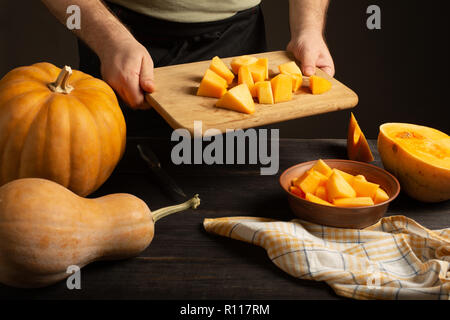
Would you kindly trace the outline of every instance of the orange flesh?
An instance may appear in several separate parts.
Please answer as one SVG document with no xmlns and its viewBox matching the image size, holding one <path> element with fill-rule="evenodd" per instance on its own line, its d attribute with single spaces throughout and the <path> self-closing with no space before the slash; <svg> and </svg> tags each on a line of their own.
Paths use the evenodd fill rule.
<svg viewBox="0 0 450 320">
<path fill-rule="evenodd" d="M 296 178 L 291 181 L 290 192 L 299 196 L 306 200 L 320 204 L 327 205 L 333 205 L 343 207 L 356 207 L 369 206 L 389 200 L 389 195 L 377 184 L 368 181 L 364 175 L 358 175 L 354 176 L 346 172 L 336 169 L 331 169 L 323 160 L 319 159 L 313 166 L 300 177 Z"/>
<path fill-rule="evenodd" d="M 222 96 L 216 104 L 216 106 L 232 110 L 249 114 L 253 113 L 255 110 L 255 105 L 252 97 L 247 85 L 241 84 L 231 89 Z"/>
<path fill-rule="evenodd" d="M 422 159 L 431 164 L 448 169 L 450 169 L 450 137 L 446 134 L 435 129 L 416 125 L 406 124 L 395 124 L 395 126 L 384 126 L 383 130 L 387 135 L 390 138 L 406 151 L 410 154 Z"/>
</svg>

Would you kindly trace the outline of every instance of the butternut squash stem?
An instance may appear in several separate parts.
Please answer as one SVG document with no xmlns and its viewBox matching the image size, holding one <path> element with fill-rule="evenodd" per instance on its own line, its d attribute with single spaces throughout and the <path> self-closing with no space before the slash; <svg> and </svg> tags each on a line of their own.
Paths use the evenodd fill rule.
<svg viewBox="0 0 450 320">
<path fill-rule="evenodd" d="M 48 86 L 52 91 L 56 93 L 69 94 L 73 89 L 74 88 L 67 83 L 69 79 L 72 74 L 72 70 L 69 66 L 65 66 L 61 71 L 57 78 L 55 82 L 48 84 Z"/>
<path fill-rule="evenodd" d="M 198 194 L 197 193 L 194 197 L 187 201 L 181 204 L 159 209 L 153 212 L 153 221 L 155 222 L 162 218 L 175 213 L 190 209 L 196 209 L 200 204 L 200 199 Z"/>
</svg>

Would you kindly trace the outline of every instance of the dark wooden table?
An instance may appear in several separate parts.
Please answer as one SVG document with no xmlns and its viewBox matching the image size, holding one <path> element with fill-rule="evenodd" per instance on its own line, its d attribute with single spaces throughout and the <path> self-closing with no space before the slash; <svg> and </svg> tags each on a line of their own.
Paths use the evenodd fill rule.
<svg viewBox="0 0 450 320">
<path fill-rule="evenodd" d="M 67 290 L 65 281 L 44 289 L 23 290 L 0 286 L 0 298 L 77 299 L 340 299 L 325 283 L 296 279 L 286 274 L 269 261 L 264 249 L 243 242 L 208 234 L 201 225 L 204 218 L 231 216 L 257 216 L 288 220 L 294 218 L 287 204 L 286 197 L 278 183 L 278 178 L 283 170 L 296 163 L 321 158 L 346 158 L 345 140 L 280 140 L 280 170 L 278 176 L 260 176 L 259 165 L 212 165 L 172 165 L 170 161 L 170 145 L 161 140 L 133 138 L 129 140 L 126 153 L 113 175 L 93 196 L 122 192 L 131 193 L 145 200 L 152 210 L 174 204 L 149 177 L 146 166 L 138 156 L 136 144 L 143 139 L 150 143 L 166 169 L 188 195 L 199 193 L 203 203 L 197 211 L 188 211 L 157 221 L 155 238 L 152 243 L 140 256 L 122 261 L 94 263 L 82 269 L 82 290 Z M 411 217 L 428 228 L 435 229 L 450 227 L 450 201 L 438 204 L 422 204 L 402 195 L 391 204 L 388 215 L 401 214 Z M 370 141 L 372 150 L 376 150 L 375 141 Z M 382 165 L 376 153 L 376 165 Z"/>
</svg>

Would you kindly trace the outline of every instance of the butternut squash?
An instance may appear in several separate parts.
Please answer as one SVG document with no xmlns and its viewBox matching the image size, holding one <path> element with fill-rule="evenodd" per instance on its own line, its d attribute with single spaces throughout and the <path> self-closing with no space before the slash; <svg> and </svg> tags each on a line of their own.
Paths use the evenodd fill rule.
<svg viewBox="0 0 450 320">
<path fill-rule="evenodd" d="M 145 202 L 130 194 L 113 194 L 94 199 L 88 199 L 80 197 L 64 187 L 49 180 L 34 178 L 27 178 L 11 181 L 0 188 L 0 282 L 9 286 L 29 288 L 47 286 L 64 279 L 69 275 L 66 271 L 69 266 L 74 265 L 82 267 L 94 261 L 103 260 L 123 259 L 138 255 L 151 243 L 154 235 L 154 222 L 165 216 L 186 209 L 199 207 L 200 200 L 197 196 L 183 204 L 151 212 Z"/>
</svg>

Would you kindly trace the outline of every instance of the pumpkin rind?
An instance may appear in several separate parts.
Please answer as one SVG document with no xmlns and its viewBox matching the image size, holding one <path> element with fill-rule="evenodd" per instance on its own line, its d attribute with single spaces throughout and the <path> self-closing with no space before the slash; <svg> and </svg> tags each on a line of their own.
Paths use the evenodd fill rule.
<svg viewBox="0 0 450 320">
<path fill-rule="evenodd" d="M 111 174 L 124 152 L 126 137 L 126 127 L 124 118 L 113 90 L 104 82 L 74 69 L 68 83 L 74 90 L 68 94 L 53 92 L 48 86 L 60 75 L 61 69 L 49 63 L 38 63 L 31 66 L 17 68 L 11 71 L 0 80 L 0 185 L 19 178 L 33 177 L 50 179 L 70 189 L 81 196 L 86 196 L 101 186 Z"/>
<path fill-rule="evenodd" d="M 450 137 L 444 133 L 434 129 L 422 126 L 412 124 L 396 123 L 386 123 L 380 126 L 380 132 L 378 138 L 378 150 L 385 169 L 389 171 L 397 177 L 401 184 L 403 190 L 411 197 L 424 202 L 438 202 L 450 199 Z M 403 134 L 420 135 L 423 139 L 423 145 L 425 149 L 432 147 L 428 153 L 426 150 L 420 150 L 420 146 L 415 148 L 407 145 L 415 141 L 406 141 L 400 136 Z M 435 157 L 433 153 L 434 146 L 439 154 Z"/>
</svg>

